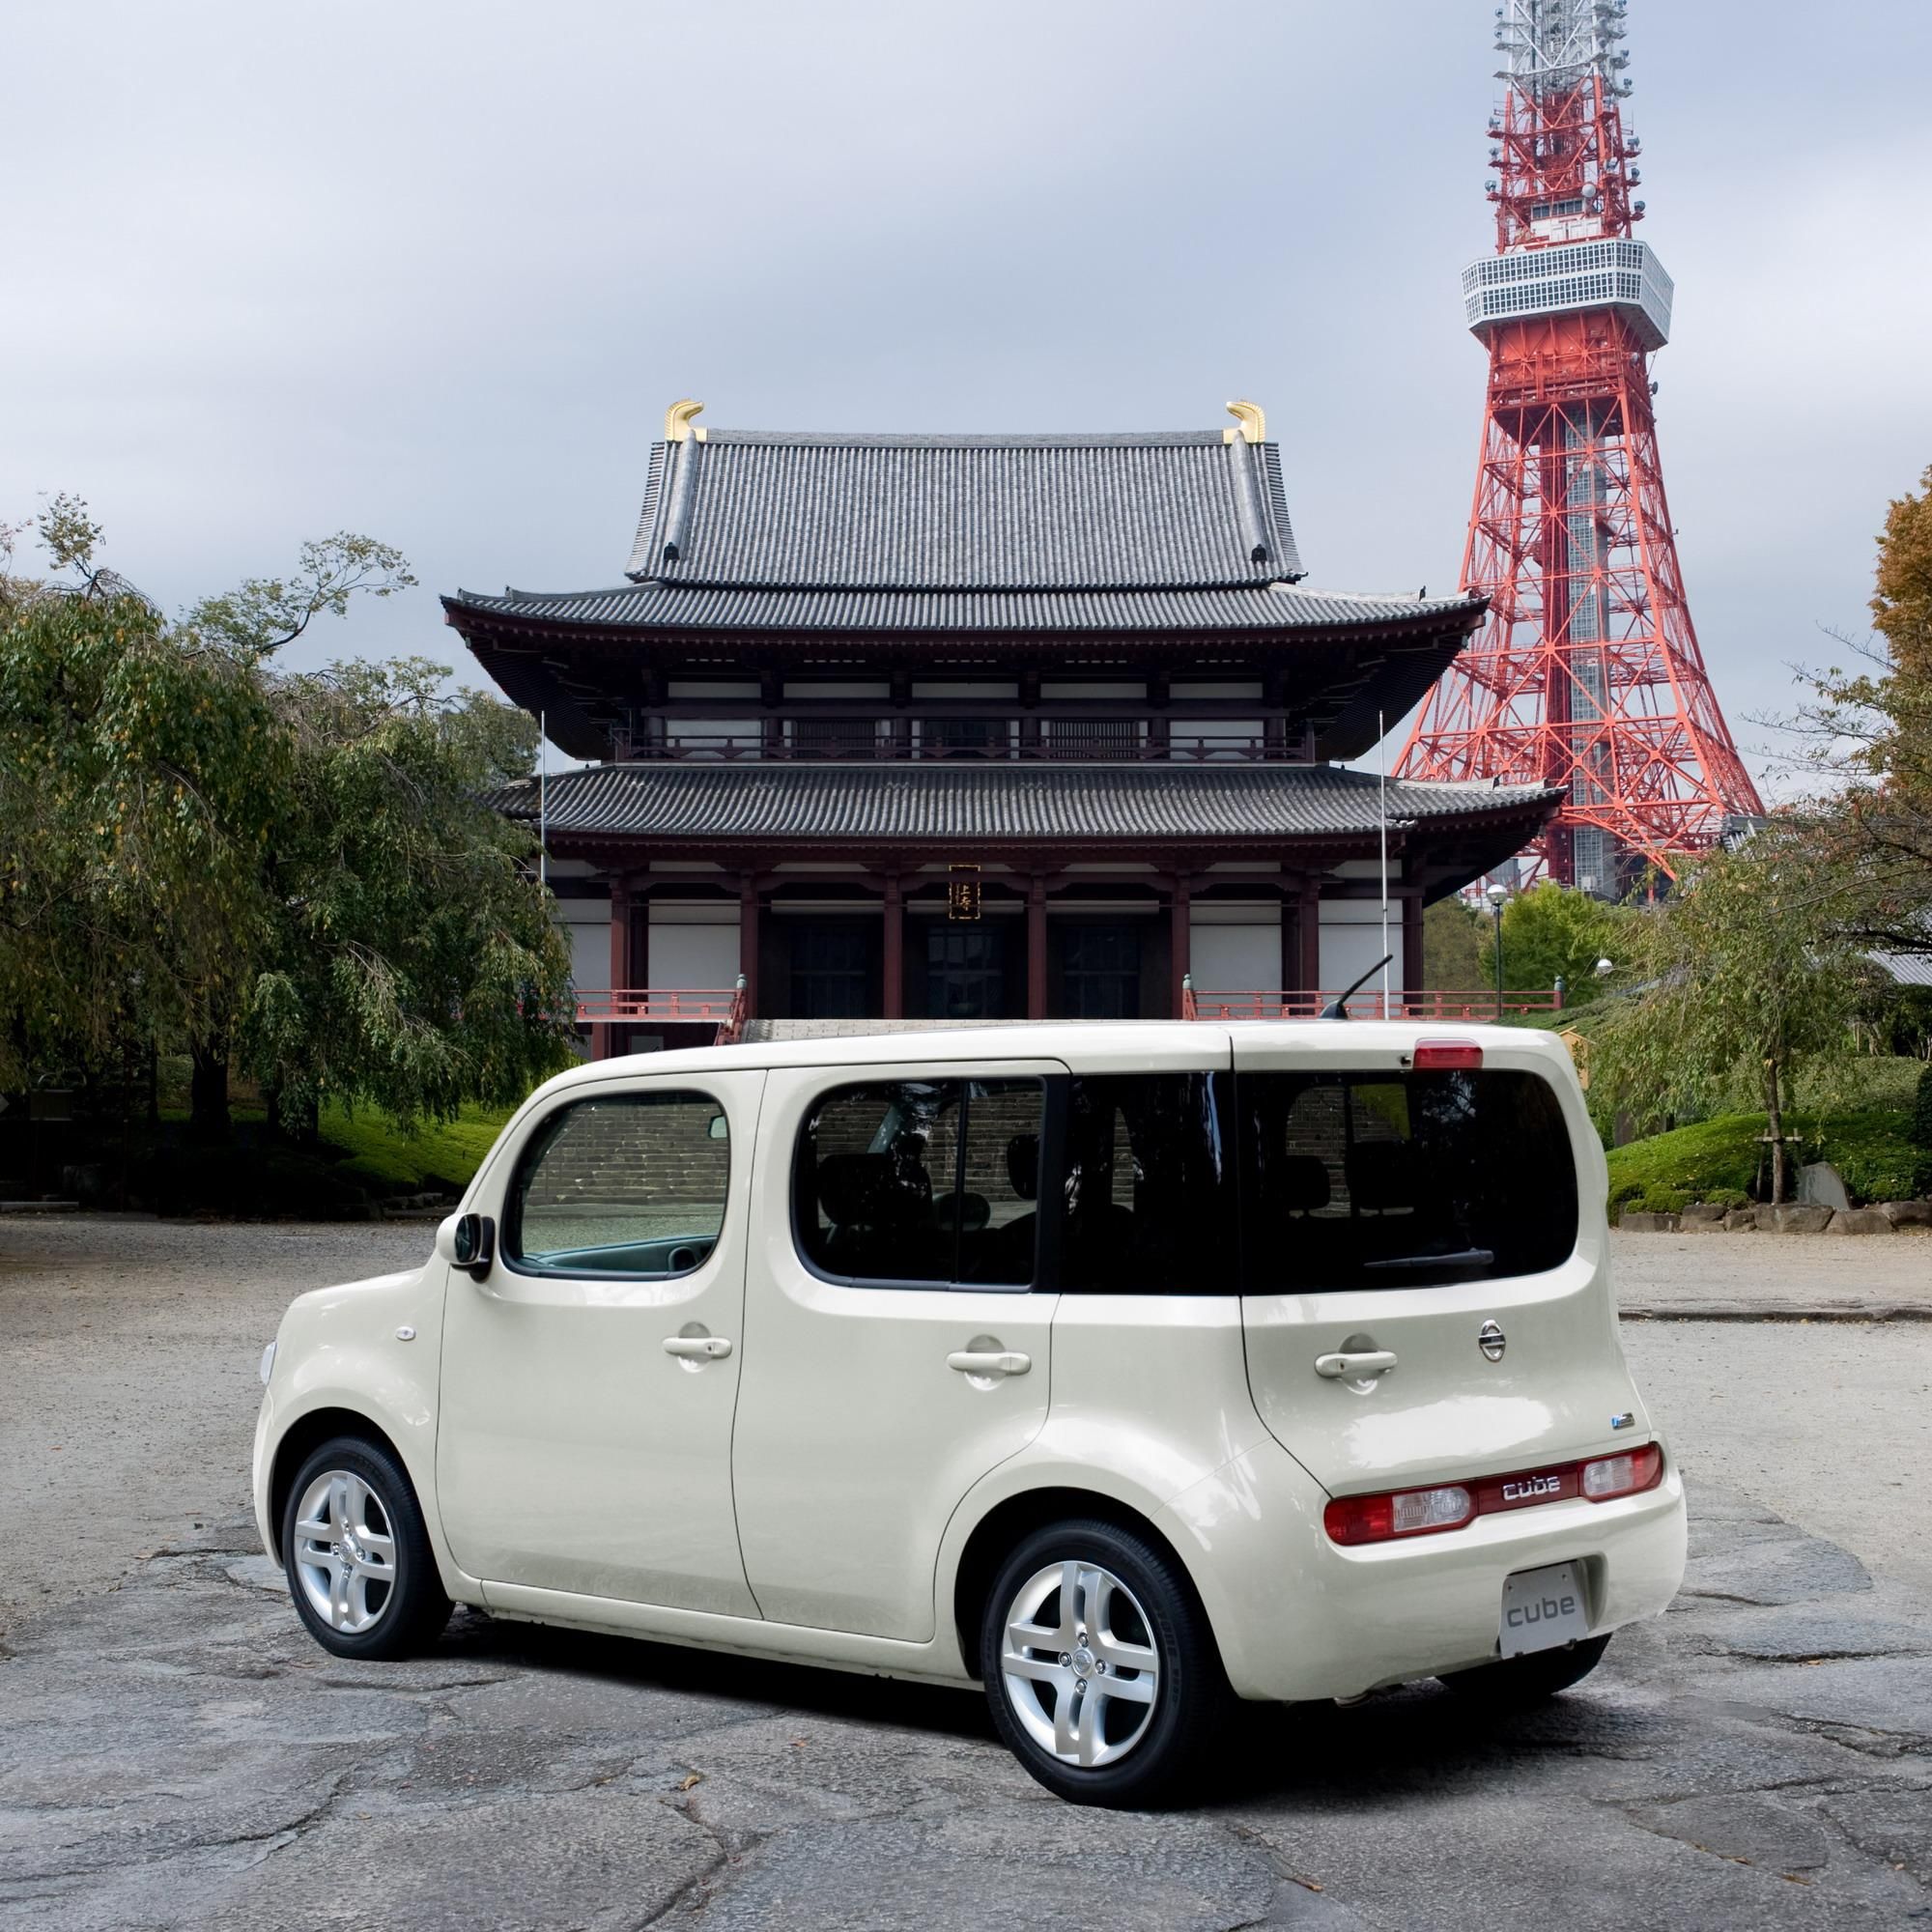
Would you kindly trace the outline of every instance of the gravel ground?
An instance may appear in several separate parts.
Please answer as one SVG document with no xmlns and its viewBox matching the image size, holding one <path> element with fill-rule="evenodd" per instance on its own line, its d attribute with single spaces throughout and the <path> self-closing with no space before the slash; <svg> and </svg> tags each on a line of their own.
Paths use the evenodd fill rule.
<svg viewBox="0 0 1932 1932">
<path fill-rule="evenodd" d="M 246 1508 L 259 1357 L 290 1298 L 308 1289 L 415 1264 L 427 1252 L 433 1230 L 417 1223 L 319 1227 L 296 1224 L 209 1225 L 125 1215 L 0 1217 L 0 1634 L 29 1607 L 104 1587 L 128 1572 L 137 1557 L 201 1521 Z"/>
<path fill-rule="evenodd" d="M 1921 1304 L 1932 1311 L 1932 1232 L 1869 1236 L 1792 1236 L 1750 1234 L 1649 1235 L 1633 1233 L 1612 1235 L 1614 1281 L 1623 1306 L 1649 1305 L 1662 1310 L 1688 1303 L 1738 1303 L 1775 1310 L 1782 1306 L 1836 1307 L 1866 1303 Z"/>
</svg>

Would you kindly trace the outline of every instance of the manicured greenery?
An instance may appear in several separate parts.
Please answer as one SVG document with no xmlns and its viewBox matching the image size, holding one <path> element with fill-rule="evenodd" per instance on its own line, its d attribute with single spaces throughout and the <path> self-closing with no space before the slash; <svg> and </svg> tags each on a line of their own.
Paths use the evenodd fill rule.
<svg viewBox="0 0 1932 1932">
<path fill-rule="evenodd" d="M 1911 1138 L 1918 1147 L 1932 1150 L 1932 1064 L 1926 1064 L 1919 1071 L 1916 1083 L 1911 1128 Z"/>
<path fill-rule="evenodd" d="M 380 1109 L 358 1108 L 353 1114 L 339 1106 L 325 1107 L 319 1123 L 322 1142 L 346 1155 L 336 1173 L 367 1183 L 377 1194 L 436 1189 L 459 1193 L 468 1183 L 514 1109 L 466 1105 L 453 1121 L 424 1124 L 412 1134 Z"/>
<path fill-rule="evenodd" d="M 1613 1216 L 1625 1208 L 1657 1212 L 1677 1212 L 1695 1200 L 1740 1207 L 1764 1190 L 1767 1116 L 1763 1112 L 1724 1114 L 1608 1151 L 1610 1210 Z M 1916 1146 L 1908 1139 L 1908 1117 L 1899 1109 L 1870 1108 L 1826 1118 L 1801 1113 L 1788 1114 L 1783 1126 L 1800 1160 L 1827 1160 L 1837 1170 L 1855 1203 L 1912 1198 L 1932 1191 L 1932 1151 Z"/>
</svg>

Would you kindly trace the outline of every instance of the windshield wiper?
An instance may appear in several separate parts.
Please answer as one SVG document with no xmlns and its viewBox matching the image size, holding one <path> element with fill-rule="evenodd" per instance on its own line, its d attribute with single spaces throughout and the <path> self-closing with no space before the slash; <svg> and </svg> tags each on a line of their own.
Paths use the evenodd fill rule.
<svg viewBox="0 0 1932 1932">
<path fill-rule="evenodd" d="M 1470 1248 L 1444 1254 L 1408 1256 L 1362 1263 L 1364 1270 L 1394 1270 L 1442 1266 L 1451 1267 L 1473 1267 L 1493 1265 L 1495 1259 L 1493 1251 L 1483 1248 Z"/>
</svg>

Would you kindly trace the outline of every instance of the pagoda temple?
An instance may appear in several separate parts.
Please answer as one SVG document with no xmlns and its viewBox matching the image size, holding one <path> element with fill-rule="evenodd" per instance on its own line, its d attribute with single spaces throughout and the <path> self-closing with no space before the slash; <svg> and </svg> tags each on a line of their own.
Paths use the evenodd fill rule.
<svg viewBox="0 0 1932 1932">
<path fill-rule="evenodd" d="M 1484 611 L 1481 598 L 1365 595 L 1306 588 L 1285 500 L 1281 457 L 1254 405 L 1232 404 L 1233 428 L 1141 435 L 938 436 L 797 434 L 706 429 L 689 401 L 672 406 L 655 447 L 625 582 L 606 589 L 446 596 L 445 612 L 487 673 L 583 767 L 512 788 L 501 808 L 543 822 L 551 880 L 573 939 L 580 1011 L 598 1053 L 695 1042 L 730 1022 L 1174 1016 L 1183 1011 L 1310 1011 L 1382 957 L 1384 850 L 1393 990 L 1420 986 L 1422 909 L 1519 851 L 1557 809 L 1555 789 L 1387 781 L 1345 767 L 1415 704 L 1463 647 Z"/>
</svg>

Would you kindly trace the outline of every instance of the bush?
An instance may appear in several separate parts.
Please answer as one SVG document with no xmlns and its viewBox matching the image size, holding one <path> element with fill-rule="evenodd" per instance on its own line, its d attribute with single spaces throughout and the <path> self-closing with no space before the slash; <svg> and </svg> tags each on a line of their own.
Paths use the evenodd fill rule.
<svg viewBox="0 0 1932 1932">
<path fill-rule="evenodd" d="M 288 1218 L 330 1221 L 373 1219 L 376 1211 L 364 1188 L 321 1158 L 278 1149 L 249 1146 L 204 1147 L 168 1144 L 151 1151 L 129 1172 L 129 1193 L 161 1216 L 209 1215 L 243 1218 Z"/>
<path fill-rule="evenodd" d="M 1917 1147 L 1932 1150 L 1932 1063 L 1928 1063 L 1921 1070 L 1918 1077 L 1911 1120 L 1910 1138 Z"/>
</svg>

